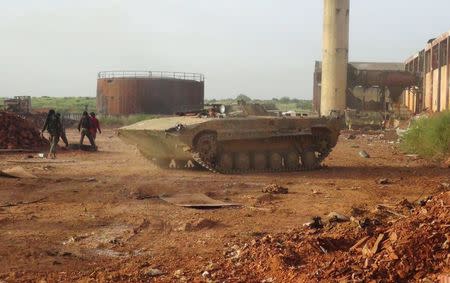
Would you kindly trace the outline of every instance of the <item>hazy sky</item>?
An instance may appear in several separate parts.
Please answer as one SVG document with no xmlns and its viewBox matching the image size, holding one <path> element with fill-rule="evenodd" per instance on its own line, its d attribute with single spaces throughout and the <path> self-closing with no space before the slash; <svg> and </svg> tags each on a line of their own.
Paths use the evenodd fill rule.
<svg viewBox="0 0 450 283">
<path fill-rule="evenodd" d="M 161 70 L 195 72 L 205 73 L 206 79 L 205 94 L 207 98 L 235 97 L 239 92 L 254 98 L 268 98 L 285 96 L 308 99 L 312 97 L 312 81 L 314 61 L 321 59 L 322 23 L 322 0 L 154 0 L 139 1 L 89 0 L 66 1 L 60 0 L 0 0 L 0 96 L 28 95 L 39 96 L 95 96 L 97 72 L 103 70 Z M 427 40 L 450 30 L 450 0 L 351 0 L 350 23 L 350 61 L 402 61 L 424 47 Z"/>
</svg>

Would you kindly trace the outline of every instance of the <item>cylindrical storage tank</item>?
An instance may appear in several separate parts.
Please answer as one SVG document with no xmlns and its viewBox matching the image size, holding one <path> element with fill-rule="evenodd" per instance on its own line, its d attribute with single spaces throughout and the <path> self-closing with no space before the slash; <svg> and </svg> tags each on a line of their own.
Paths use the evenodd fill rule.
<svg viewBox="0 0 450 283">
<path fill-rule="evenodd" d="M 349 0 L 324 0 L 324 15 L 323 38 L 323 53 L 321 97 L 321 115 L 329 115 L 331 111 L 344 111 L 346 107 L 347 74 L 348 60 L 349 28 Z"/>
<path fill-rule="evenodd" d="M 173 114 L 180 111 L 198 109 L 203 106 L 204 98 L 204 77 L 202 74 L 175 72 L 133 71 L 113 71 L 111 72 L 99 72 L 97 82 L 97 111 L 104 115 L 127 115 L 140 113 L 151 114 Z"/>
</svg>

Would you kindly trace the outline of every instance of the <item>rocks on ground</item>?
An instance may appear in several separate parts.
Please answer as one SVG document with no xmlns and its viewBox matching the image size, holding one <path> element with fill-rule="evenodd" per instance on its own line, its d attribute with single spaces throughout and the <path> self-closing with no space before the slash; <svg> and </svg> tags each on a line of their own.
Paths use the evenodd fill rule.
<svg viewBox="0 0 450 283">
<path fill-rule="evenodd" d="M 256 206 L 260 205 L 271 204 L 278 199 L 278 197 L 272 194 L 266 193 L 267 194 L 263 194 L 256 197 L 255 204 Z"/>
<path fill-rule="evenodd" d="M 443 163 L 443 167 L 446 168 L 450 168 L 450 157 L 445 161 Z"/>
<path fill-rule="evenodd" d="M 389 184 L 392 182 L 387 178 L 381 178 L 376 181 L 378 183 L 376 184 L 385 185 Z"/>
<path fill-rule="evenodd" d="M 370 220 L 364 228 L 352 222 L 328 225 L 321 229 L 312 230 L 308 228 L 299 229 L 273 235 L 266 235 L 262 237 L 256 237 L 248 243 L 239 245 L 240 254 L 238 259 L 226 256 L 219 263 L 224 278 L 215 277 L 220 281 L 220 279 L 251 281 L 261 281 L 270 277 L 276 282 L 329 282 L 334 281 L 381 282 L 436 282 L 441 275 L 449 276 L 450 268 L 450 224 L 450 192 L 445 192 L 427 199 L 423 205 L 413 204 L 405 200 L 387 208 L 377 208 L 378 213 L 389 211 L 396 213 L 385 218 L 369 213 Z"/>
<path fill-rule="evenodd" d="M 438 189 L 441 190 L 445 191 L 446 190 L 450 190 L 450 182 L 444 182 L 440 184 L 439 183 Z"/>
<path fill-rule="evenodd" d="M 312 220 L 302 225 L 305 227 L 307 227 L 313 229 L 320 229 L 324 227 L 322 220 L 322 218 L 318 216 L 314 217 L 313 216 Z"/>
<path fill-rule="evenodd" d="M 130 195 L 130 197 L 136 199 L 140 200 L 152 198 L 157 198 L 159 197 L 157 193 L 155 193 L 154 189 L 147 186 L 140 186 L 136 188 L 131 190 Z"/>
<path fill-rule="evenodd" d="M 165 274 L 167 274 L 159 269 L 150 267 L 148 268 L 147 268 L 142 272 L 146 273 L 144 274 L 151 277 L 155 277 L 160 276 Z"/>
<path fill-rule="evenodd" d="M 370 158 L 370 155 L 365 151 L 363 150 L 359 152 L 359 155 L 363 158 Z"/>
<path fill-rule="evenodd" d="M 288 188 L 280 186 L 281 185 L 275 184 L 270 184 L 266 186 L 262 189 L 263 194 L 264 193 L 275 194 L 288 194 Z"/>
<path fill-rule="evenodd" d="M 216 227 L 219 223 L 216 221 L 204 218 L 201 218 L 194 221 L 187 222 L 182 224 L 177 230 L 180 231 L 188 231 L 186 232 L 197 231 L 206 229 L 210 229 Z"/>
<path fill-rule="evenodd" d="M 350 218 L 342 214 L 335 212 L 330 212 L 327 216 L 327 218 L 330 223 L 337 222 L 343 222 L 350 221 Z"/>
</svg>

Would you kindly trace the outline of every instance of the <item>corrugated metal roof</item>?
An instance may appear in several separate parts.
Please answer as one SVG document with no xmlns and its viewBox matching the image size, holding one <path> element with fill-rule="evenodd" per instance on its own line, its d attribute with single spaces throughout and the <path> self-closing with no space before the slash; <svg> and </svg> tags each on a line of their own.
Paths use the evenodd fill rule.
<svg viewBox="0 0 450 283">
<path fill-rule="evenodd" d="M 404 63 L 396 62 L 349 62 L 349 65 L 354 68 L 358 70 L 364 70 L 383 71 L 404 71 L 405 69 L 405 65 Z M 316 71 L 320 71 L 322 67 L 322 62 L 316 60 L 315 65 L 315 69 Z"/>
<path fill-rule="evenodd" d="M 382 70 L 393 71 L 401 71 L 405 70 L 405 65 L 404 63 L 394 62 L 350 62 L 349 64 L 353 67 L 359 70 L 377 70 L 384 71 Z"/>
</svg>

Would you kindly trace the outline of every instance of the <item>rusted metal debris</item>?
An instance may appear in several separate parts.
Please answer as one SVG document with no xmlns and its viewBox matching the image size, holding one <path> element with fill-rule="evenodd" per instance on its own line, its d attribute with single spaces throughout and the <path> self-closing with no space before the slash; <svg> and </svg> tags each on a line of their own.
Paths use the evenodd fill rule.
<svg viewBox="0 0 450 283">
<path fill-rule="evenodd" d="M 165 201 L 181 207 L 198 208 L 214 208 L 229 207 L 233 207 L 240 206 L 240 204 L 234 203 L 230 203 L 217 200 L 211 198 L 201 193 L 191 193 L 193 194 L 185 193 L 178 193 L 170 195 L 162 195 L 158 197 Z"/>
</svg>

